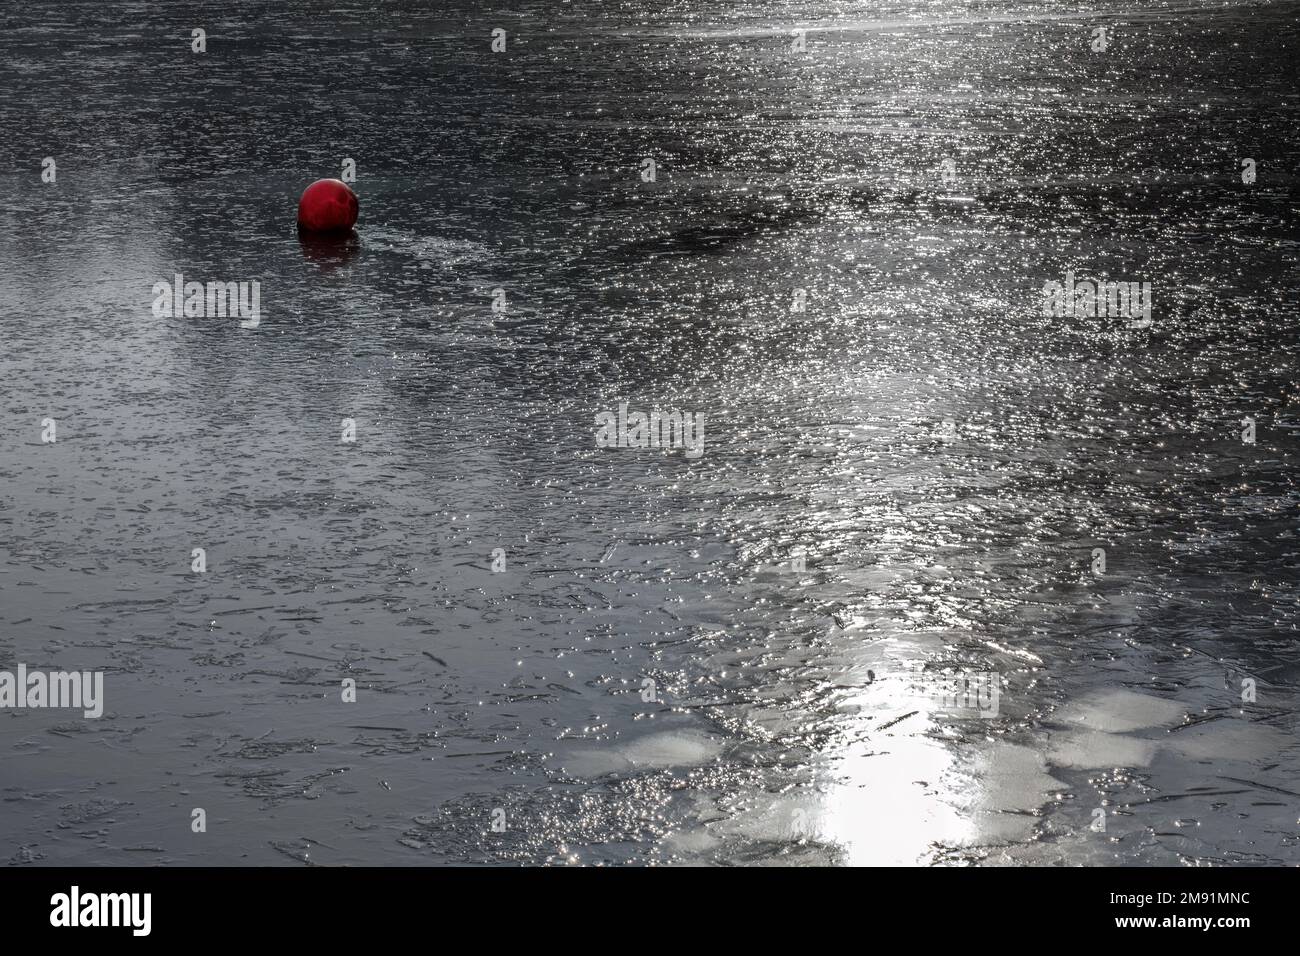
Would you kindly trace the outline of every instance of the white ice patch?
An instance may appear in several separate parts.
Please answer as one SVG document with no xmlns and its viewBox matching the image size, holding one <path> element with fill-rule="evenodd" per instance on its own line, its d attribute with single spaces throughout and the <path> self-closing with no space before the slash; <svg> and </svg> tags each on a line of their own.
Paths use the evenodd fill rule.
<svg viewBox="0 0 1300 956">
<path fill-rule="evenodd" d="M 968 779 L 954 778 L 952 788 L 959 796 L 961 809 L 977 823 L 974 834 L 962 841 L 950 841 L 951 845 L 999 841 L 1016 841 L 1029 839 L 1037 820 L 1031 813 L 1048 801 L 1052 792 L 1065 789 L 1065 784 L 1050 775 L 1043 755 L 1034 748 L 994 740 L 976 748 L 974 764 L 966 772 Z"/>
<path fill-rule="evenodd" d="M 1056 715 L 1056 719 L 1064 723 L 1076 724 L 1091 730 L 1109 733 L 1121 733 L 1153 727 L 1171 728 L 1182 723 L 1186 710 L 1180 703 L 1129 691 L 1110 691 L 1091 694 L 1062 708 Z"/>
<path fill-rule="evenodd" d="M 669 731 L 650 735 L 610 749 L 576 752 L 564 760 L 564 768 L 568 773 L 581 777 L 598 777 L 609 773 L 699 765 L 711 761 L 722 752 L 721 740 L 696 731 Z"/>
<path fill-rule="evenodd" d="M 1148 766 L 1154 757 L 1158 745 L 1155 741 L 1104 732 L 1090 732 L 1086 731 L 1053 736 L 1048 756 L 1055 766 L 1082 769 L 1095 769 Z"/>
<path fill-rule="evenodd" d="M 1216 720 L 1172 732 L 1183 726 L 1188 710 L 1177 702 L 1129 691 L 1095 693 L 1062 708 L 1056 715 L 1057 720 L 1077 728 L 1052 735 L 1047 756 L 1054 765 L 1082 769 L 1149 766 L 1159 752 L 1171 752 L 1196 760 L 1255 759 L 1279 752 L 1287 744 L 1287 737 L 1274 729 L 1234 719 Z M 1146 735 L 1132 734 L 1146 730 Z"/>
</svg>

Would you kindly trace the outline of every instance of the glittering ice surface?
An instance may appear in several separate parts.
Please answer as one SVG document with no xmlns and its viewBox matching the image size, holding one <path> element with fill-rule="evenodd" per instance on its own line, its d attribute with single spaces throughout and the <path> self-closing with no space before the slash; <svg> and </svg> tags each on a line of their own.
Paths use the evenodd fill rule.
<svg viewBox="0 0 1300 956">
<path fill-rule="evenodd" d="M 31 864 L 846 863 L 1300 863 L 1298 492 L 1296 3 L 702 2 L 463 4 L 246 2 L 215 18 L 200 5 L 83 3 L 34 3 L 0 13 L 0 665 L 104 671 L 106 715 L 90 721 L 69 710 L 0 711 L 0 859 Z M 1042 315 L 1039 289 L 1067 272 L 1153 283 L 1153 324 Z M 596 448 L 594 416 L 623 402 L 703 413 L 706 452 Z M 192 279 L 261 282 L 261 322 L 154 316 L 150 286 L 179 272 Z M 305 184 L 338 173 L 345 156 L 357 161 L 358 239 L 345 247 L 298 240 L 293 212 Z M 997 714 L 946 711 L 927 674 L 997 675 Z M 1107 51 L 1089 49 L 1098 23 L 1113 30 Z M 207 53 L 190 52 L 192 27 L 208 29 Z M 190 573 L 192 548 L 206 549 L 208 572 Z M 506 53 L 490 52 L 491 29 L 507 30 Z M 1242 184 L 1242 158 L 1257 160 L 1258 181 Z M 356 420 L 356 443 L 340 443 L 341 419 Z"/>
</svg>

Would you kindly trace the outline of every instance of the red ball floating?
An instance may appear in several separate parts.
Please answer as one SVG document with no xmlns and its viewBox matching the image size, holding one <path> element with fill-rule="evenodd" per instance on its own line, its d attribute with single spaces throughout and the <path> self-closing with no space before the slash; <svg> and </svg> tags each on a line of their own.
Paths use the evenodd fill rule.
<svg viewBox="0 0 1300 956">
<path fill-rule="evenodd" d="M 345 232 L 353 228 L 358 218 L 359 204 L 356 194 L 343 181 L 336 179 L 321 179 L 308 186 L 301 196 L 298 209 L 297 221 L 300 228 L 319 233 Z"/>
</svg>

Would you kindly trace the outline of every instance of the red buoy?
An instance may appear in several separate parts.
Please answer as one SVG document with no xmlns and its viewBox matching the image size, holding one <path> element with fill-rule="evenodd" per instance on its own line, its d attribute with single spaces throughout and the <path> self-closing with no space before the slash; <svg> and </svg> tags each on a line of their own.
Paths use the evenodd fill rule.
<svg viewBox="0 0 1300 956">
<path fill-rule="evenodd" d="M 316 232 L 346 232 L 354 226 L 358 217 L 359 205 L 357 197 L 350 187 L 339 179 L 321 179 L 308 186 L 300 198 L 297 219 L 300 228 Z"/>
</svg>

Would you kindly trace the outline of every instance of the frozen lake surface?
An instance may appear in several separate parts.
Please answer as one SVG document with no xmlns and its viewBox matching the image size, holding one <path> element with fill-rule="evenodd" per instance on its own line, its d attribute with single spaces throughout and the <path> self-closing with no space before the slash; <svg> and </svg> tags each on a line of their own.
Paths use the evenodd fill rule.
<svg viewBox="0 0 1300 956">
<path fill-rule="evenodd" d="M 1300 862 L 1297 291 L 1297 3 L 902 2 L 525 4 L 486 14 L 478 3 L 267 2 L 206 20 L 202 9 L 50 1 L 0 14 L 0 215 L 0 667 L 103 671 L 105 716 L 62 710 L 0 710 L 0 860 L 40 864 L 840 863 L 1251 864 Z M 299 192 L 354 158 L 362 213 L 353 247 L 300 243 L 292 221 Z M 1152 322 L 1042 314 L 1041 288 L 1066 275 L 1152 283 Z M 597 447 L 595 417 L 622 404 L 702 414 L 704 451 Z M 261 321 L 154 316 L 152 286 L 179 273 L 194 281 L 259 281 Z M 933 674 L 960 675 L 997 694 L 965 709 L 944 702 Z"/>
</svg>

